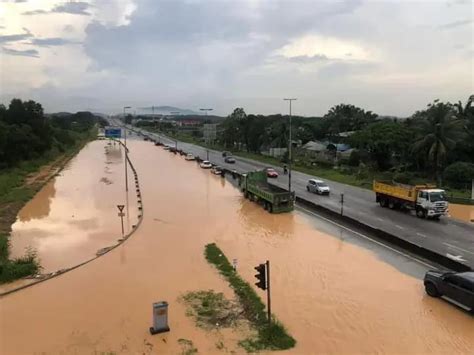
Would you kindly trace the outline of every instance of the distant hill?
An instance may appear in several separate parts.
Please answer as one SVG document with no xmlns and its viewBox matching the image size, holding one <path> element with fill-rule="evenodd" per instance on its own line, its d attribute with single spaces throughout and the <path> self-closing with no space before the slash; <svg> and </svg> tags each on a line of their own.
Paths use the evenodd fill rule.
<svg viewBox="0 0 474 355">
<path fill-rule="evenodd" d="M 198 115 L 201 113 L 188 109 L 184 109 L 176 107 L 170 106 L 158 106 L 150 107 L 152 106 L 148 107 L 144 107 L 138 108 L 138 110 L 144 113 L 151 113 L 165 115 L 171 115 L 173 111 L 174 113 L 179 111 L 179 115 Z"/>
</svg>

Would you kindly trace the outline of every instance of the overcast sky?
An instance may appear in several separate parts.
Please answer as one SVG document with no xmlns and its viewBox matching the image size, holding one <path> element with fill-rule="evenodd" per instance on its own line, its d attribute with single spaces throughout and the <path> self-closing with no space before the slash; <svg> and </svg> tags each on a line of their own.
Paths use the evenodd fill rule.
<svg viewBox="0 0 474 355">
<path fill-rule="evenodd" d="M 473 2 L 469 0 L 423 1 L 368 1 L 358 0 L 336 1 L 304 0 L 212 0 L 103 0 L 75 1 L 43 0 L 0 0 L 0 102 L 7 103 L 12 97 L 39 100 L 48 112 L 86 110 L 120 113 L 122 106 L 144 107 L 155 105 L 170 105 L 197 110 L 201 107 L 212 107 L 217 114 L 227 115 L 236 107 L 242 107 L 249 113 L 285 113 L 289 110 L 283 97 L 297 97 L 293 113 L 304 115 L 323 115 L 331 106 L 341 103 L 350 103 L 384 115 L 408 116 L 436 98 L 447 101 L 466 100 L 474 91 L 474 23 Z"/>
</svg>

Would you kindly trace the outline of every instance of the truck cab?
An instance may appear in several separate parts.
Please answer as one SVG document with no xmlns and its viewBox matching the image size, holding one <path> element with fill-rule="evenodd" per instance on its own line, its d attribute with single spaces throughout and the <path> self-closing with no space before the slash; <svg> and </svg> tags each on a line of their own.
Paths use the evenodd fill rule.
<svg viewBox="0 0 474 355">
<path fill-rule="evenodd" d="M 423 218 L 427 217 L 430 218 L 438 218 L 447 215 L 448 211 L 448 204 L 445 191 L 441 189 L 422 189 L 418 191 L 416 203 L 416 213 L 418 217 Z"/>
</svg>

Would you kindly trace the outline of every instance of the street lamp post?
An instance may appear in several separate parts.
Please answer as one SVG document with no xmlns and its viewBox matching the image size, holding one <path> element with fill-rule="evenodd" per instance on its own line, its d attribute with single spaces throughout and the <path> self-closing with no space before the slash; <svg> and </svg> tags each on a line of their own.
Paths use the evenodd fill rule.
<svg viewBox="0 0 474 355">
<path fill-rule="evenodd" d="M 214 109 L 210 108 L 200 108 L 200 111 L 204 111 L 205 113 L 206 120 L 207 120 L 208 112 L 212 111 Z"/>
<path fill-rule="evenodd" d="M 292 101 L 296 101 L 298 99 L 294 98 L 286 98 L 282 99 L 285 101 L 289 101 L 289 139 L 288 148 L 289 168 L 288 190 L 291 194 L 291 184 L 292 164 Z"/>
<path fill-rule="evenodd" d="M 124 132 L 124 141 L 125 159 L 125 184 L 126 190 L 128 193 L 128 178 L 127 159 L 127 132 L 126 121 L 125 110 L 131 108 L 131 106 L 125 106 L 123 107 L 124 119 L 124 123 L 125 127 Z"/>
</svg>

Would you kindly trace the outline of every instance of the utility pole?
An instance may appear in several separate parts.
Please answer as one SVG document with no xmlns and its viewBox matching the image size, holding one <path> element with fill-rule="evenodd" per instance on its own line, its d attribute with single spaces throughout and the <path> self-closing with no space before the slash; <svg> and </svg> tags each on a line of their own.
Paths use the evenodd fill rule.
<svg viewBox="0 0 474 355">
<path fill-rule="evenodd" d="M 204 111 L 205 113 L 206 120 L 207 122 L 208 112 L 209 112 L 213 110 L 212 108 L 200 108 L 200 111 Z"/>
<path fill-rule="evenodd" d="M 124 108 L 123 106 L 124 118 L 124 122 L 125 126 L 124 131 L 124 140 L 125 160 L 125 184 L 126 190 L 128 193 L 128 170 L 127 166 L 128 162 L 127 163 L 128 157 L 127 144 L 127 130 L 126 121 L 125 110 L 131 108 L 131 106 L 125 106 Z"/>
<path fill-rule="evenodd" d="M 173 111 L 169 113 L 173 115 L 173 116 L 177 116 L 181 113 L 178 111 Z M 177 150 L 178 142 L 176 138 L 175 141 L 175 150 Z"/>
<path fill-rule="evenodd" d="M 298 99 L 296 98 L 285 98 L 283 100 L 285 101 L 289 101 L 289 142 L 288 147 L 289 167 L 289 173 L 288 190 L 291 194 L 291 186 L 292 166 L 292 101 L 296 101 Z"/>
</svg>

